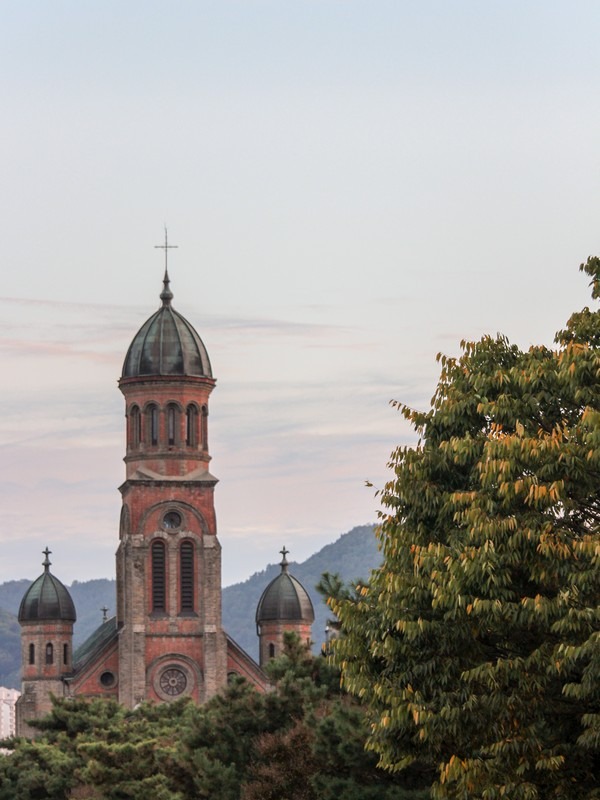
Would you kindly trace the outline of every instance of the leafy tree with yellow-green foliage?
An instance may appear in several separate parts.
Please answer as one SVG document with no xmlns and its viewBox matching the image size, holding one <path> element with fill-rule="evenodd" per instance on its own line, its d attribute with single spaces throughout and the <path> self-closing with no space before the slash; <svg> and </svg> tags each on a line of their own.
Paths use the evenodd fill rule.
<svg viewBox="0 0 600 800">
<path fill-rule="evenodd" d="M 345 634 L 334 646 L 345 689 L 367 701 L 372 728 L 368 743 L 387 770 L 401 772 L 410 767 L 432 776 L 432 798 L 483 798 L 591 800 L 600 796 L 600 311 L 587 309 L 573 315 L 557 337 L 555 349 L 537 345 L 524 352 L 500 336 L 463 344 L 460 358 L 439 357 L 442 372 L 429 412 L 398 406 L 420 436 L 417 447 L 399 447 L 390 457 L 393 476 L 381 492 L 383 509 L 379 534 L 384 561 L 355 595 L 330 599 Z M 600 299 L 600 259 L 591 258 L 580 268 L 590 276 L 593 300 Z"/>
</svg>

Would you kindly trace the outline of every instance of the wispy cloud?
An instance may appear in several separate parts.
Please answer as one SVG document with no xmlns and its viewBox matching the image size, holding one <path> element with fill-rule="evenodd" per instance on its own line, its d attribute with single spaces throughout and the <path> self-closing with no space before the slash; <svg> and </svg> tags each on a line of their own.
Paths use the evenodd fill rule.
<svg viewBox="0 0 600 800">
<path fill-rule="evenodd" d="M 372 516 L 373 504 L 363 481 L 381 476 L 389 450 L 386 439 L 394 437 L 398 419 L 385 405 L 395 388 L 365 355 L 372 346 L 359 328 L 316 322 L 295 323 L 265 315 L 239 317 L 212 315 L 204 318 L 201 334 L 217 343 L 210 353 L 222 376 L 211 403 L 210 436 L 215 471 L 222 479 L 217 492 L 217 508 L 224 536 L 239 536 L 243 530 L 261 531 L 265 546 L 284 532 L 312 541 L 315 529 L 336 531 Z M 115 385 L 123 356 L 132 335 L 149 314 L 118 305 L 58 303 L 24 299 L 16 302 L 21 311 L 0 337 L 0 355 L 17 379 L 4 395 L 0 434 L 0 447 L 5 456 L 0 463 L 0 499 L 7 523 L 0 540 L 16 537 L 29 548 L 68 542 L 79 551 L 78 572 L 70 575 L 67 560 L 62 563 L 60 576 L 66 579 L 112 575 L 112 552 L 116 545 L 119 500 L 116 488 L 123 479 L 123 401 Z M 0 566 L 0 580 L 23 572 L 7 555 Z M 224 558 L 226 580 L 240 568 L 233 552 Z M 15 299 L 1 298 L 2 310 L 15 309 Z M 329 351 L 345 355 L 332 370 Z M 98 545 L 103 556 L 92 556 Z"/>
</svg>

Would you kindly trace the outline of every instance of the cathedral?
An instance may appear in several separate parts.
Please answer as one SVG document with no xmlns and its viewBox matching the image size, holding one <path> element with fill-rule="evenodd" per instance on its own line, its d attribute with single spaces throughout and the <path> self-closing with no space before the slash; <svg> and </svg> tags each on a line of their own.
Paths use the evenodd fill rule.
<svg viewBox="0 0 600 800">
<path fill-rule="evenodd" d="M 215 383 L 207 350 L 193 326 L 173 308 L 168 271 L 166 267 L 159 308 L 136 333 L 125 357 L 119 387 L 125 399 L 126 438 L 125 455 L 126 475 L 120 491 L 122 497 L 116 565 L 117 605 L 115 617 L 106 620 L 75 652 L 72 646 L 76 610 L 68 590 L 50 570 L 49 551 L 46 547 L 43 573 L 30 585 L 20 605 L 22 665 L 22 692 L 16 707 L 17 735 L 36 735 L 27 722 L 49 713 L 52 697 L 111 697 L 130 709 L 142 701 L 165 702 L 186 696 L 201 704 L 224 688 L 232 675 L 242 676 L 260 691 L 269 691 L 269 680 L 261 667 L 282 650 L 284 632 L 295 631 L 303 641 L 310 641 L 314 611 L 308 593 L 290 573 L 284 547 L 280 573 L 265 589 L 255 611 L 261 664 L 257 664 L 221 627 L 221 546 L 218 539 L 214 500 L 216 478 L 210 473 L 209 435 L 209 398 Z"/>
</svg>

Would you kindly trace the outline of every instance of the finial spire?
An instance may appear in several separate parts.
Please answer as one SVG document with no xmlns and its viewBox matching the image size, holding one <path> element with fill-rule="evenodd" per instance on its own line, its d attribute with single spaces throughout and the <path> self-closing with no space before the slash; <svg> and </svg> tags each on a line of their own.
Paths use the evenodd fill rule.
<svg viewBox="0 0 600 800">
<path fill-rule="evenodd" d="M 107 621 L 108 617 L 107 618 L 108 607 L 104 606 L 99 609 L 102 611 L 103 615 L 102 621 L 105 622 Z"/>
<path fill-rule="evenodd" d="M 167 269 L 165 269 L 165 274 L 163 280 L 163 290 L 160 295 L 160 298 L 162 301 L 163 306 L 170 306 L 171 302 L 173 298 L 173 294 L 169 287 L 170 281 Z"/>
<path fill-rule="evenodd" d="M 51 565 L 50 559 L 49 561 L 49 556 L 52 551 L 49 550 L 47 546 L 46 547 L 44 551 L 42 551 L 45 556 L 43 563 L 46 572 L 50 571 L 49 570 L 49 566 Z"/>
<path fill-rule="evenodd" d="M 168 232 L 165 224 L 165 240 L 164 245 L 159 245 L 155 246 L 155 249 L 163 249 L 165 254 L 165 271 L 163 281 L 164 288 L 160 295 L 164 307 L 165 306 L 170 306 L 173 295 L 169 287 L 170 281 L 168 273 L 168 249 L 177 249 L 178 246 L 168 244 Z"/>
<path fill-rule="evenodd" d="M 282 555 L 282 560 L 280 564 L 282 568 L 282 572 L 287 572 L 288 564 L 287 558 L 286 557 L 289 552 L 286 548 L 285 545 L 281 551 L 279 551 Z"/>
</svg>

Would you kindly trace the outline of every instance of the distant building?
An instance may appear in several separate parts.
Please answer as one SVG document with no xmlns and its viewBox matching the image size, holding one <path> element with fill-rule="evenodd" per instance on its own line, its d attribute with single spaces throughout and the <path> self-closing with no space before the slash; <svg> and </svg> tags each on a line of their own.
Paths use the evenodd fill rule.
<svg viewBox="0 0 600 800">
<path fill-rule="evenodd" d="M 315 611 L 302 585 L 289 575 L 284 547 L 281 575 L 264 591 L 256 617 L 260 643 L 260 667 L 221 627 L 221 546 L 217 537 L 214 491 L 217 480 L 209 471 L 208 402 L 215 383 L 207 350 L 193 326 L 173 308 L 169 277 L 165 269 L 160 308 L 142 325 L 127 351 L 119 384 L 126 406 L 126 479 L 120 488 L 122 504 L 117 555 L 117 614 L 104 622 L 75 653 L 71 647 L 76 610 L 66 587 L 50 572 L 49 549 L 45 550 L 44 571 L 27 591 L 20 606 L 23 675 L 22 694 L 17 704 L 17 733 L 34 735 L 27 721 L 46 715 L 51 706 L 50 696 L 110 696 L 130 708 L 142 701 L 167 702 L 186 695 L 201 704 L 221 690 L 233 675 L 243 676 L 260 691 L 269 690 L 268 680 L 261 666 L 281 652 L 284 631 L 292 630 L 308 641 Z"/>
<path fill-rule="evenodd" d="M 20 694 L 19 690 L 2 687 L 0 687 L 0 739 L 7 738 L 16 734 L 16 721 L 15 708 L 16 702 Z"/>
</svg>

